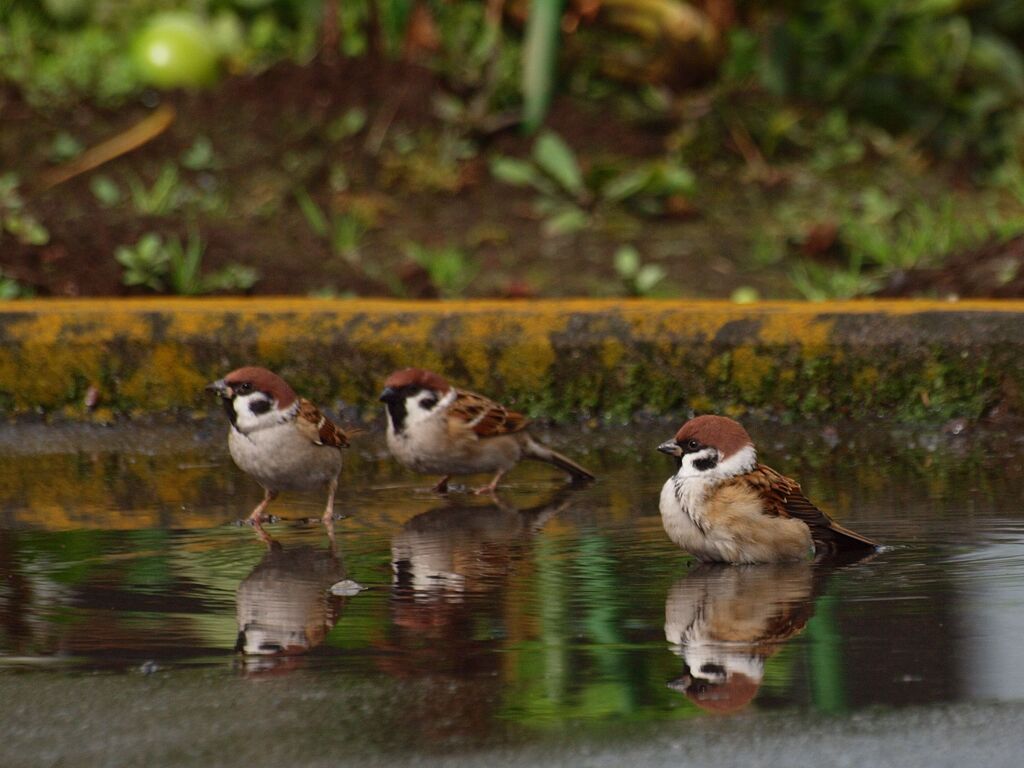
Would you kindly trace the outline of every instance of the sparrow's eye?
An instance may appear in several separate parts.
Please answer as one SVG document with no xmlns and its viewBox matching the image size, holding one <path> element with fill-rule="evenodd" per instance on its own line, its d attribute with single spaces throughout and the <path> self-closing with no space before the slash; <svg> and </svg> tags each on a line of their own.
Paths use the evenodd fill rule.
<svg viewBox="0 0 1024 768">
<path fill-rule="evenodd" d="M 691 451 L 696 451 L 700 447 L 700 443 L 695 439 L 691 438 L 685 442 L 684 446 L 686 450 Z"/>
<path fill-rule="evenodd" d="M 236 394 L 242 395 L 246 395 L 252 393 L 253 389 L 253 385 L 249 382 L 241 382 L 233 387 Z"/>
</svg>

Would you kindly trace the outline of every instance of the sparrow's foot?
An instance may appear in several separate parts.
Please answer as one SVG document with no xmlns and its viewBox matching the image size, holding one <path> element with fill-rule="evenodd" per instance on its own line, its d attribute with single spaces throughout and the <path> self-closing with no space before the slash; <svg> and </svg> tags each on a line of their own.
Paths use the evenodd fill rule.
<svg viewBox="0 0 1024 768">
<path fill-rule="evenodd" d="M 449 489 L 449 481 L 451 476 L 448 475 L 441 478 L 431 489 L 432 492 L 444 494 L 448 493 Z"/>
<path fill-rule="evenodd" d="M 505 472 L 499 472 L 488 485 L 474 489 L 473 493 L 477 495 L 489 494 L 489 495 L 494 496 L 499 483 Z"/>
</svg>

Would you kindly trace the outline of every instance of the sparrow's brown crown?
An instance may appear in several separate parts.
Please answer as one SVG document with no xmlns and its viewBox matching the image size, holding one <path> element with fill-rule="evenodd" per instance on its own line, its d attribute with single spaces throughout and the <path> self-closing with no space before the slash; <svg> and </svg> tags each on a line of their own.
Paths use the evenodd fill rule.
<svg viewBox="0 0 1024 768">
<path fill-rule="evenodd" d="M 297 395 L 288 383 L 278 375 L 267 369 L 256 366 L 245 366 L 229 373 L 223 378 L 226 384 L 234 388 L 245 382 L 250 383 L 255 390 L 267 393 L 277 401 L 278 407 L 285 408 L 297 400 Z"/>
<path fill-rule="evenodd" d="M 711 446 L 718 449 L 725 459 L 747 446 L 753 445 L 751 438 L 742 426 L 737 422 L 727 417 L 712 415 L 702 415 L 687 421 L 678 431 L 675 438 L 676 442 L 681 445 L 691 439 L 695 439 L 702 445 Z"/>
<path fill-rule="evenodd" d="M 426 370 L 415 368 L 405 368 L 391 374 L 386 380 L 384 386 L 396 390 L 406 387 L 416 386 L 442 393 L 446 392 L 451 388 L 446 379 L 438 374 Z"/>
</svg>

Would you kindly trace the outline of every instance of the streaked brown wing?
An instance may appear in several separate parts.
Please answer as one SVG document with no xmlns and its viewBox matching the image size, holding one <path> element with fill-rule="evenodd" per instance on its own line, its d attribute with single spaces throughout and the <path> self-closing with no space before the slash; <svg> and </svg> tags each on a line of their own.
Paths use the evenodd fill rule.
<svg viewBox="0 0 1024 768">
<path fill-rule="evenodd" d="M 760 465 L 742 478 L 764 501 L 764 510 L 767 514 L 794 518 L 802 521 L 812 528 L 831 525 L 831 519 L 805 497 L 799 484 L 764 465 Z"/>
<path fill-rule="evenodd" d="M 760 463 L 756 468 L 742 478 L 762 498 L 766 514 L 797 519 L 808 525 L 817 552 L 864 547 L 876 547 L 875 542 L 840 525 L 806 498 L 797 482 Z"/>
<path fill-rule="evenodd" d="M 303 397 L 300 401 L 296 423 L 301 432 L 316 444 L 340 448 L 349 446 L 348 435 L 324 415 L 320 411 L 313 403 Z"/>
<path fill-rule="evenodd" d="M 523 430 L 530 422 L 524 415 L 507 409 L 503 406 L 475 393 L 457 390 L 456 399 L 448 410 L 448 414 L 461 420 L 479 437 L 490 437 L 514 433 Z"/>
</svg>

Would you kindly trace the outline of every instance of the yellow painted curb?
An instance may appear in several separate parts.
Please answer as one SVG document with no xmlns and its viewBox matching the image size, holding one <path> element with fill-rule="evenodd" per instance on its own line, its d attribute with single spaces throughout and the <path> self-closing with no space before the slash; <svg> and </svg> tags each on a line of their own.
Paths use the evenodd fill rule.
<svg viewBox="0 0 1024 768">
<path fill-rule="evenodd" d="M 708 301 L 590 300 L 409 302 L 384 300 L 319 300 L 300 298 L 117 299 L 112 300 L 31 300 L 0 304 L 0 408 L 10 416 L 34 411 L 84 419 L 110 419 L 114 414 L 207 410 L 202 385 L 241 364 L 262 364 L 283 374 L 296 388 L 329 407 L 342 403 L 370 411 L 385 375 L 395 368 L 413 365 L 436 369 L 458 384 L 499 397 L 532 414 L 563 418 L 582 416 L 624 418 L 641 411 L 681 415 L 693 410 L 740 414 L 753 410 L 798 416 L 893 415 L 912 420 L 978 416 L 997 403 L 1017 410 L 1024 386 L 1024 302 L 962 302 L 894 301 L 823 303 L 769 302 L 747 305 Z"/>
</svg>

